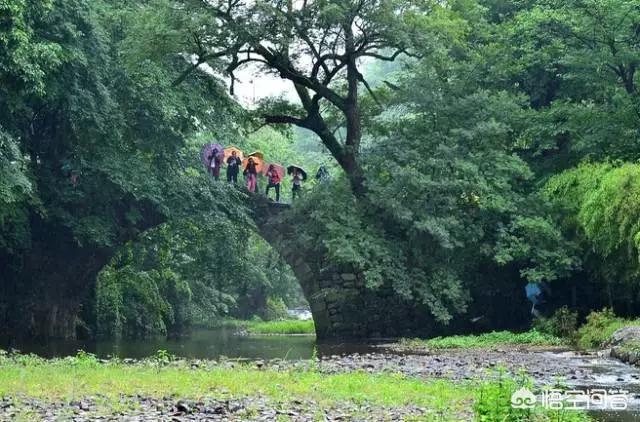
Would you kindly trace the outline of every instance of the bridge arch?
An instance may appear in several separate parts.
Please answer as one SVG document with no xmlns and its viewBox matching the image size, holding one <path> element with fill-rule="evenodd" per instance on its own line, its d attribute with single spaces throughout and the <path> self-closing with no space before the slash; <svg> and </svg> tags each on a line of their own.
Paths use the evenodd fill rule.
<svg viewBox="0 0 640 422">
<path fill-rule="evenodd" d="M 389 283 L 375 289 L 366 288 L 364 275 L 347 265 L 336 264 L 327 259 L 326 255 L 310 249 L 291 248 L 292 241 L 297 235 L 295 225 L 289 224 L 286 215 L 291 205 L 272 202 L 257 194 L 252 200 L 251 208 L 258 232 L 279 254 L 290 267 L 301 285 L 304 294 L 310 305 L 316 328 L 316 335 L 319 340 L 393 338 L 391 337 L 427 335 L 432 334 L 433 320 L 429 313 L 398 296 Z"/>
</svg>

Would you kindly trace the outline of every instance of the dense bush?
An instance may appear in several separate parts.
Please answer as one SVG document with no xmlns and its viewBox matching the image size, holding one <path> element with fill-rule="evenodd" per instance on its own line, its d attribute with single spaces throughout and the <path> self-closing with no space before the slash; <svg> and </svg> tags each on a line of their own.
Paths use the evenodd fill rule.
<svg viewBox="0 0 640 422">
<path fill-rule="evenodd" d="M 633 325 L 640 325 L 640 320 L 628 320 L 616 316 L 611 309 L 606 308 L 600 311 L 594 311 L 587 316 L 586 323 L 577 330 L 577 345 L 582 348 L 587 349 L 594 349 L 603 347 L 610 338 L 613 333 L 624 326 Z"/>
<path fill-rule="evenodd" d="M 566 339 L 571 340 L 575 339 L 578 321 L 578 316 L 577 312 L 570 310 L 567 306 L 563 306 L 555 311 L 550 317 L 542 317 L 534 319 L 533 326 L 539 332 Z"/>
</svg>

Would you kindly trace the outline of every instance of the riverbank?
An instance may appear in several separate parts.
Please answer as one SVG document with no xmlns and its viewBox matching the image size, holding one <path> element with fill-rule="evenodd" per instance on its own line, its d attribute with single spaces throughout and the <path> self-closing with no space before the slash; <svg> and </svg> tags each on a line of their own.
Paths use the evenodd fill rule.
<svg viewBox="0 0 640 422">
<path fill-rule="evenodd" d="M 515 333 L 507 331 L 492 332 L 475 335 L 458 335 L 443 337 L 437 337 L 430 339 L 403 339 L 397 344 L 393 346 L 400 350 L 421 351 L 453 349 L 465 349 L 521 346 L 528 348 L 535 346 L 542 347 L 557 347 L 566 346 L 570 343 L 566 340 L 549 334 L 539 332 L 535 330 L 521 333 Z"/>
<path fill-rule="evenodd" d="M 232 361 L 175 360 L 167 354 L 159 353 L 153 358 L 140 361 L 99 360 L 91 355 L 82 353 L 75 357 L 47 360 L 31 356 L 3 354 L 0 360 L 0 420 L 57 420 L 67 418 L 77 420 L 132 417 L 136 420 L 170 420 L 176 416 L 180 420 L 290 420 L 301 421 L 326 420 L 470 420 L 485 417 L 491 420 L 535 414 L 534 420 L 546 421 L 551 415 L 539 407 L 534 411 L 513 409 L 510 404 L 511 394 L 523 385 L 532 385 L 522 377 L 510 378 L 503 372 L 492 369 L 482 376 L 462 380 L 397 370 L 407 362 L 385 367 L 353 367 L 346 364 L 353 356 L 325 360 L 250 362 L 242 364 Z M 568 422 L 587 420 L 586 416 L 577 412 L 554 413 L 554 421 Z M 373 357 L 359 357 L 371 363 Z"/>
</svg>

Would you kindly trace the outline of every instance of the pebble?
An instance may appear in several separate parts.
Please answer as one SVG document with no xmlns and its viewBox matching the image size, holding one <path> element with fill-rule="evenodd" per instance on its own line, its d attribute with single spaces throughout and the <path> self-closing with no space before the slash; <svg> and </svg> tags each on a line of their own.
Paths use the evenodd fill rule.
<svg viewBox="0 0 640 422">
<path fill-rule="evenodd" d="M 0 404 L 4 406 L 11 401 L 18 405 L 10 411 L 0 410 L 0 420 L 11 420 L 25 416 L 37 415 L 39 420 L 50 422 L 61 420 L 72 420 L 76 422 L 98 421 L 99 420 L 140 422 L 163 421 L 229 421 L 233 422 L 248 421 L 275 421 L 283 417 L 287 420 L 298 422 L 311 422 L 317 420 L 319 405 L 311 400 L 294 400 L 287 404 L 277 403 L 260 396 L 226 400 L 203 400 L 196 402 L 185 400 L 172 401 L 165 398 L 157 399 L 152 397 L 136 396 L 122 397 L 128 406 L 125 410 L 117 411 L 113 410 L 111 415 L 106 415 L 105 410 L 87 398 L 60 406 L 45 403 L 18 396 L 0 398 Z M 382 406 L 360 405 L 346 403 L 335 407 L 322 406 L 321 411 L 326 421 L 359 420 L 356 415 L 367 414 L 367 420 L 378 421 L 398 421 L 406 419 L 415 420 L 426 413 L 425 409 L 412 406 L 403 406 L 392 408 Z M 69 419 L 69 412 L 72 408 L 78 410 L 77 406 L 83 402 L 92 409 Z M 10 409 L 5 406 L 0 409 Z"/>
</svg>

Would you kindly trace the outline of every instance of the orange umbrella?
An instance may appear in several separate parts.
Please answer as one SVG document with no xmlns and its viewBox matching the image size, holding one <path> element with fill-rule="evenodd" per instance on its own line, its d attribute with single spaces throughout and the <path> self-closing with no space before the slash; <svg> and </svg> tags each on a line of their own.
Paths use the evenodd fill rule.
<svg viewBox="0 0 640 422">
<path fill-rule="evenodd" d="M 243 151 L 238 148 L 234 146 L 230 146 L 230 147 L 224 149 L 224 161 L 226 162 L 227 159 L 231 156 L 232 156 L 232 152 L 236 151 L 236 156 L 242 160 L 243 160 L 244 156 Z"/>
<path fill-rule="evenodd" d="M 242 162 L 242 165 L 243 169 L 246 169 L 248 162 L 249 158 L 252 158 L 254 162 L 256 165 L 256 169 L 257 173 L 262 173 L 264 169 L 265 165 L 264 161 L 260 158 L 256 156 L 249 156 L 245 158 L 244 158 Z"/>
<path fill-rule="evenodd" d="M 256 157 L 260 159 L 264 164 L 264 155 L 262 152 L 258 151 L 255 151 L 247 155 L 249 157 Z"/>
<path fill-rule="evenodd" d="M 275 163 L 271 163 L 269 164 L 264 166 L 263 173 L 266 177 L 270 167 L 273 166 L 273 168 L 279 176 L 280 180 L 284 180 L 286 170 L 282 165 Z"/>
</svg>

